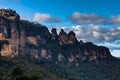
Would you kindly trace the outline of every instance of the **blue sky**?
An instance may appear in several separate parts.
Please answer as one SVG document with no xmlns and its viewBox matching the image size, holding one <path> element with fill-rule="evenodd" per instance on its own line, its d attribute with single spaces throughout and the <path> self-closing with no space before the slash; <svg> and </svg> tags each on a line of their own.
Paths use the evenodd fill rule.
<svg viewBox="0 0 120 80">
<path fill-rule="evenodd" d="M 120 36 L 119 38 L 120 32 L 120 8 L 119 3 L 120 5 L 120 0 L 0 0 L 0 8 L 10 8 L 15 10 L 20 14 L 21 18 L 21 19 L 25 19 L 30 21 L 34 21 L 45 25 L 50 29 L 55 26 L 58 30 L 59 32 L 60 28 L 64 28 L 68 33 L 71 30 L 75 31 L 76 35 L 79 41 L 81 39 L 85 41 L 92 41 L 99 45 L 103 45 L 109 47 L 110 51 L 111 51 L 112 55 L 120 57 Z"/>
</svg>

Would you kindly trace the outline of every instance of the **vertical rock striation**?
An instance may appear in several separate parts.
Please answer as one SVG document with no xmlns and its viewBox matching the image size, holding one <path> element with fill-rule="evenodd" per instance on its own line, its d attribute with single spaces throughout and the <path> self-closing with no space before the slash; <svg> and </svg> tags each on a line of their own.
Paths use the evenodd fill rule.
<svg viewBox="0 0 120 80">
<path fill-rule="evenodd" d="M 57 34 L 57 32 L 55 28 L 52 29 L 50 34 L 48 28 L 40 24 L 27 21 L 23 20 L 20 20 L 20 18 L 16 11 L 9 9 L 0 9 L 0 55 L 5 56 L 12 56 L 10 57 L 19 56 L 19 55 L 22 56 L 33 58 L 40 60 L 44 60 L 43 59 L 54 62 L 56 64 L 61 63 L 74 64 L 77 66 L 83 62 L 96 62 L 97 64 L 102 63 L 108 63 L 115 59 L 111 56 L 109 49 L 107 47 L 99 46 L 96 45 L 91 42 L 87 42 L 85 43 L 82 41 L 79 42 L 76 37 L 75 33 L 72 31 L 71 31 L 68 33 L 66 33 L 62 28 L 59 34 Z"/>
</svg>

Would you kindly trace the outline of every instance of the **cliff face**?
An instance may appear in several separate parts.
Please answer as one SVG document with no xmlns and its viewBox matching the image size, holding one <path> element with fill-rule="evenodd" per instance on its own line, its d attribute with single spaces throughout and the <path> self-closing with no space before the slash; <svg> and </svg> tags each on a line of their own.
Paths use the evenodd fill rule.
<svg viewBox="0 0 120 80">
<path fill-rule="evenodd" d="M 12 57 L 22 55 L 20 56 L 24 56 L 37 59 L 41 61 L 42 60 L 46 60 L 51 61 L 56 64 L 61 63 L 73 64 L 78 65 L 83 62 L 88 62 L 105 63 L 109 63 L 113 58 L 110 53 L 108 48 L 101 46 L 97 46 L 91 42 L 89 42 L 85 43 L 81 41 L 77 41 L 75 33 L 72 31 L 71 31 L 67 34 L 62 28 L 60 32 L 58 35 L 56 30 L 54 27 L 51 31 L 51 34 L 45 26 L 35 23 L 30 22 L 28 21 L 20 20 L 19 16 L 16 12 L 12 10 L 8 10 L 0 9 L 0 52 L 2 56 L 10 56 Z"/>
<path fill-rule="evenodd" d="M 38 24 L 32 23 L 27 21 L 23 21 L 23 20 L 19 22 L 21 31 L 20 33 L 21 35 L 20 34 L 21 38 L 20 36 L 21 41 L 20 39 L 21 44 L 19 50 L 20 48 L 20 55 L 24 55 L 31 56 L 33 58 L 38 58 L 38 56 L 42 55 L 39 53 L 41 53 L 43 48 L 44 48 L 51 38 L 51 36 L 48 30 L 45 26 Z"/>
<path fill-rule="evenodd" d="M 4 55 L 9 55 L 13 57 L 14 55 L 18 55 L 19 51 L 18 53 L 19 49 L 18 51 L 20 39 L 20 33 L 19 35 L 20 31 L 18 22 L 19 18 L 19 15 L 15 14 L 17 12 L 10 10 L 8 10 L 0 9 L 0 40 L 2 48 L 1 49 L 1 55 L 6 56 Z"/>
</svg>

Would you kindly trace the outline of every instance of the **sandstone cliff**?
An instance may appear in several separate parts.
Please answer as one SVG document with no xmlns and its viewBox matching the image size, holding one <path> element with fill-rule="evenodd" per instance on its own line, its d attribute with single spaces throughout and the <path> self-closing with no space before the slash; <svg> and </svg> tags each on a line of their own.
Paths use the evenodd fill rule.
<svg viewBox="0 0 120 80">
<path fill-rule="evenodd" d="M 20 19 L 19 20 L 19 16 L 15 11 L 8 9 L 10 10 L 0 9 L 0 41 L 2 41 L 1 45 L 2 47 L 1 51 L 1 55 L 4 55 L 2 56 L 7 55 L 11 55 L 13 58 L 14 55 L 18 55 L 19 52 L 18 47 L 19 49 L 20 35 L 19 32 L 20 34 L 20 30 L 19 27 L 20 29 L 18 22 Z M 6 41 L 9 43 L 4 43 Z"/>
<path fill-rule="evenodd" d="M 55 28 L 52 29 L 50 33 L 46 27 L 40 24 L 27 21 L 23 20 L 20 20 L 20 18 L 16 11 L 9 9 L 0 9 L 0 54 L 3 56 L 9 56 L 13 57 L 18 56 L 25 56 L 30 58 L 34 58 L 40 61 L 42 60 L 46 60 L 51 61 L 56 64 L 61 63 L 73 64 L 78 65 L 82 63 L 83 62 L 95 62 L 99 64 L 100 63 L 109 63 L 114 60 L 116 59 L 112 57 L 108 48 L 107 47 L 99 46 L 96 45 L 91 42 L 87 42 L 85 43 L 81 41 L 79 42 L 76 38 L 75 32 L 71 31 L 67 34 L 62 28 L 59 34 L 57 34 L 57 32 Z"/>
</svg>

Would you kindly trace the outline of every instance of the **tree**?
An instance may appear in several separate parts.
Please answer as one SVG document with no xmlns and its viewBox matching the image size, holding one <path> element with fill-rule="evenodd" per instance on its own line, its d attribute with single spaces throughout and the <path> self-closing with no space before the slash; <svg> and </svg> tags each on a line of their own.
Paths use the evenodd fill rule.
<svg viewBox="0 0 120 80">
<path fill-rule="evenodd" d="M 11 76 L 11 80 L 21 80 L 21 78 L 23 78 L 24 71 L 23 67 L 19 66 L 15 67 L 12 71 L 10 75 Z"/>
<path fill-rule="evenodd" d="M 11 72 L 9 75 L 10 76 L 6 76 L 8 77 L 3 80 L 44 80 L 44 77 L 43 79 L 42 75 L 34 73 L 30 74 L 29 76 L 25 74 L 25 70 L 24 69 L 22 66 L 16 66 Z"/>
</svg>

